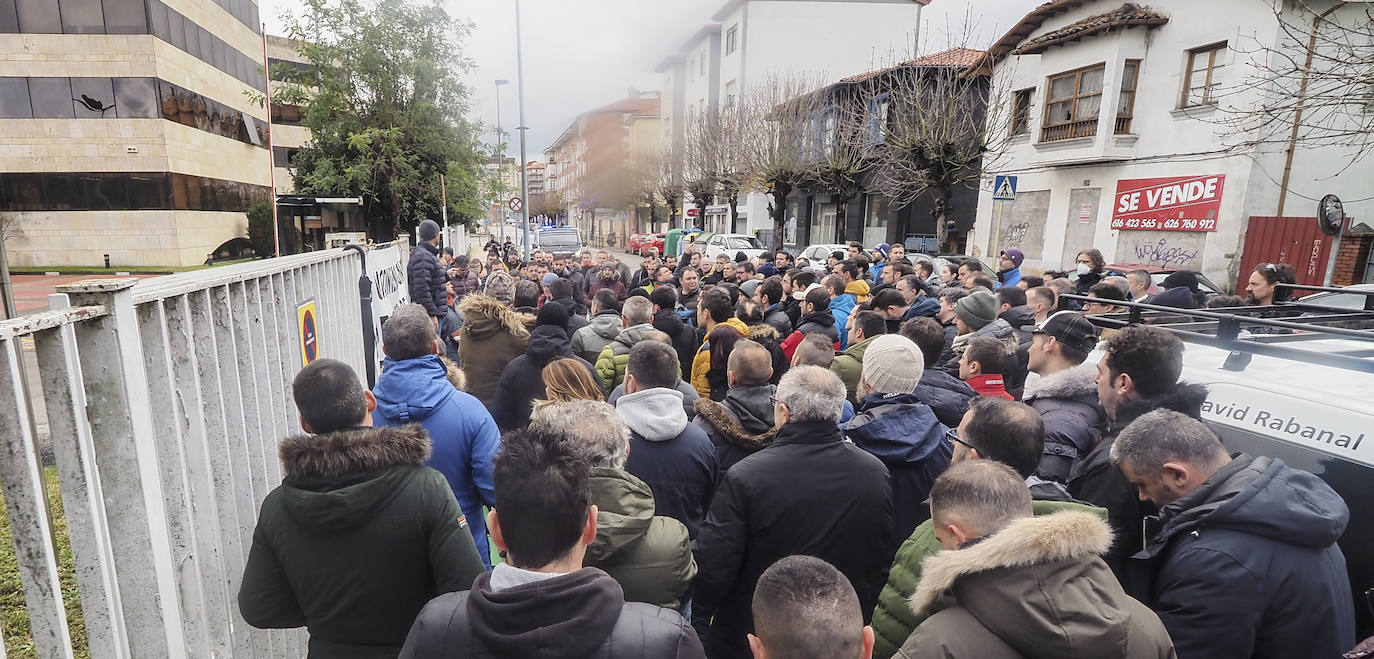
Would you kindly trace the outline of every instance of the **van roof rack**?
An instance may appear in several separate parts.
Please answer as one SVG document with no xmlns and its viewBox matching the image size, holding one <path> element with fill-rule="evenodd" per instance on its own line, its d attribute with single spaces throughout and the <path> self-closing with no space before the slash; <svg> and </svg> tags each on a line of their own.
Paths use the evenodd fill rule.
<svg viewBox="0 0 1374 659">
<path fill-rule="evenodd" d="M 1167 330 L 1186 341 L 1227 350 L 1233 353 L 1226 366 L 1229 370 L 1243 370 L 1252 355 L 1262 355 L 1374 374 L 1374 290 L 1279 284 L 1287 289 L 1320 292 L 1336 292 L 1365 296 L 1364 309 L 1351 309 L 1304 302 L 1298 299 L 1266 306 L 1224 307 L 1208 309 L 1186 309 L 1123 301 L 1112 303 L 1129 309 L 1124 313 L 1085 316 L 1103 330 L 1144 324 Z M 1094 299 L 1081 295 L 1066 294 L 1059 297 L 1080 301 Z M 1311 341 L 1345 339 L 1338 343 L 1326 343 L 1317 348 Z"/>
</svg>

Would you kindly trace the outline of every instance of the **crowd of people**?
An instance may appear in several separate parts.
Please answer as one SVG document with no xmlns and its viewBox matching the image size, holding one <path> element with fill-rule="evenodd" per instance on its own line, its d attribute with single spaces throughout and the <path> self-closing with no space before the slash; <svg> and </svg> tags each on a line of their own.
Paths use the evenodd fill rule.
<svg viewBox="0 0 1374 659">
<path fill-rule="evenodd" d="M 1175 299 L 1181 307 L 1198 302 L 1195 278 L 1179 277 L 1159 292 L 1127 273 L 1124 290 L 1103 273 L 1096 249 L 1079 254 L 1077 281 L 1020 272 L 1023 254 L 1008 248 L 988 274 L 974 260 L 936 272 L 928 259 L 908 259 L 902 245 L 858 246 L 813 265 L 781 251 L 751 259 L 707 258 L 690 242 L 676 259 L 645 252 L 635 272 L 600 251 L 567 258 L 536 252 L 526 264 L 491 241 L 486 265 L 438 250 L 437 227 L 422 226 L 410 264 L 412 302 L 397 309 L 382 327 L 383 368 L 371 392 L 344 363 L 324 358 L 302 369 L 292 387 L 304 434 L 281 442 L 284 481 L 264 500 L 239 594 L 241 615 L 256 628 L 308 627 L 313 657 L 1095 657 L 1338 657 L 1356 642 L 1353 600 L 1338 539 L 1350 518 L 1344 501 L 1318 478 L 1271 458 L 1229 453 L 1199 418 L 1206 389 L 1181 380 L 1183 345 L 1167 331 L 1141 324 L 1100 336 L 1088 313 L 1060 295 L 1079 292 L 1104 301 Z M 1266 301 L 1285 266 L 1260 266 L 1250 295 Z"/>
</svg>

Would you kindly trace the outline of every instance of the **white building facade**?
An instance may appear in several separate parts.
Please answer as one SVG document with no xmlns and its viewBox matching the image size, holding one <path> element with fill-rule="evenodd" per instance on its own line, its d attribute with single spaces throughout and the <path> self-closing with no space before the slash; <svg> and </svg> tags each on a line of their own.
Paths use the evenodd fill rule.
<svg viewBox="0 0 1374 659">
<path fill-rule="evenodd" d="M 704 27 L 655 68 L 662 76 L 662 140 L 681 155 L 686 125 L 700 112 L 729 106 L 772 77 L 798 76 L 813 81 L 817 86 L 857 71 L 867 70 L 913 58 L 922 7 L 930 0 L 729 0 Z M 739 229 L 751 234 L 772 229 L 766 194 L 742 195 L 739 204 Z M 688 225 L 703 223 L 708 230 L 728 230 L 728 208 L 723 204 L 708 208 L 709 218 L 691 218 L 685 214 L 693 205 L 689 199 L 684 200 L 684 219 Z"/>
<path fill-rule="evenodd" d="M 1291 262 L 1302 277 L 1326 266 L 1320 237 L 1290 251 L 1246 255 L 1248 229 L 1271 217 L 1311 217 L 1322 195 L 1339 194 L 1350 217 L 1367 219 L 1374 210 L 1367 191 L 1374 178 L 1374 161 L 1350 163 L 1352 154 L 1297 142 L 1254 145 L 1228 121 L 1236 116 L 1229 109 L 1259 107 L 1274 88 L 1254 82 L 1262 77 L 1259 63 L 1278 50 L 1301 62 L 1306 44 L 1284 43 L 1276 11 L 1296 12 L 1286 0 L 1259 2 L 1209 2 L 1158 0 L 1145 7 L 1098 0 L 1057 0 L 1033 11 L 989 50 L 995 88 L 1008 93 L 1011 119 L 988 127 L 994 143 L 1010 133 L 1007 149 L 994 161 L 995 173 L 1017 176 L 1016 201 L 993 201 L 993 177 L 984 182 L 970 252 L 994 256 L 1002 249 L 1017 247 L 1026 255 L 1022 270 L 1072 269 L 1077 251 L 1096 246 L 1110 263 L 1194 269 L 1225 287 L 1234 285 L 1257 259 Z M 1336 7 L 1327 20 L 1337 23 L 1365 10 L 1354 3 Z M 1286 168 L 1289 186 L 1280 202 Z"/>
</svg>

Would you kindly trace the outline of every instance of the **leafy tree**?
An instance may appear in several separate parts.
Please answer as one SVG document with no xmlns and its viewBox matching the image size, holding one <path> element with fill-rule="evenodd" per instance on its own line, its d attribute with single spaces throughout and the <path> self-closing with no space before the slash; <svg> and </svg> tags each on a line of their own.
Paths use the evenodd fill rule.
<svg viewBox="0 0 1374 659">
<path fill-rule="evenodd" d="M 273 212 L 270 204 L 263 202 L 252 205 L 247 212 L 247 227 L 248 239 L 252 246 L 256 257 L 261 258 L 272 256 L 275 252 L 275 242 L 273 234 Z"/>
<path fill-rule="evenodd" d="M 293 158 L 295 186 L 304 194 L 361 197 L 372 237 L 384 239 L 441 215 L 440 174 L 448 175 L 450 220 L 469 222 L 481 215 L 482 200 L 475 197 L 482 171 L 475 126 L 464 117 L 469 108 L 469 90 L 458 78 L 472 66 L 461 54 L 460 45 L 471 25 L 450 18 L 438 3 L 428 4 L 413 0 L 302 0 L 295 14 L 287 18 L 287 31 L 311 67 L 274 67 L 271 78 L 287 83 L 275 88 L 274 100 L 300 105 L 313 139 Z"/>
</svg>

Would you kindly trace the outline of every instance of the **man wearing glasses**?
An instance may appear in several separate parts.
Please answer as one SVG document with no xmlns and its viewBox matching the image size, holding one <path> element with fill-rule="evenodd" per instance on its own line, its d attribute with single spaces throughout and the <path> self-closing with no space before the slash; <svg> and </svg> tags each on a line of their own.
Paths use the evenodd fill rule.
<svg viewBox="0 0 1374 659">
<path fill-rule="evenodd" d="M 1040 462 L 1044 444 L 1044 427 L 1039 414 L 1023 403 L 997 398 L 975 398 L 957 428 L 947 430 L 945 439 L 953 445 L 952 465 L 971 460 L 993 460 L 1011 467 L 1025 481 L 1030 491 L 1035 516 L 1064 510 L 1089 511 L 1105 519 L 1107 511 L 1074 502 L 1059 484 L 1039 479 L 1033 475 Z M 921 580 L 923 561 L 943 549 L 928 519 L 917 528 L 898 550 L 872 619 L 876 638 L 873 658 L 887 659 L 893 656 L 924 618 L 914 613 L 908 602 Z"/>
</svg>

